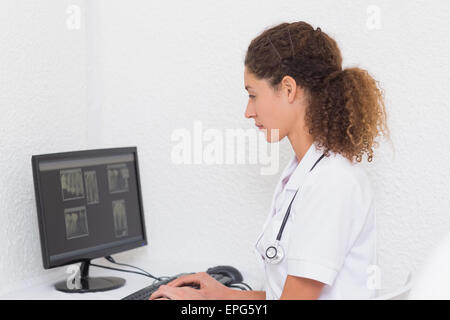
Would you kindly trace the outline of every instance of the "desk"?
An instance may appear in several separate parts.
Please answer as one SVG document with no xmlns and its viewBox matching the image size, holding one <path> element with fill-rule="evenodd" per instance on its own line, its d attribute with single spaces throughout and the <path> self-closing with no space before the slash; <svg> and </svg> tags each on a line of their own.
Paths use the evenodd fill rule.
<svg viewBox="0 0 450 320">
<path fill-rule="evenodd" d="M 0 299 L 21 300 L 119 300 L 151 284 L 155 280 L 141 275 L 130 273 L 115 271 L 91 266 L 89 274 L 93 277 L 112 276 L 124 278 L 127 281 L 123 287 L 113 290 L 101 292 L 87 293 L 65 293 L 57 290 L 53 287 L 56 282 L 64 280 L 64 275 L 60 278 L 37 285 L 0 295 Z M 168 264 L 164 271 L 149 267 L 153 264 L 144 263 L 140 264 L 134 264 L 155 276 L 172 276 L 180 273 L 191 272 L 198 272 L 205 271 L 209 267 L 213 265 L 201 268 L 191 266 L 182 268 L 180 264 Z M 241 270 L 244 278 L 244 282 L 248 284 L 255 290 L 260 290 L 261 285 L 257 279 L 248 275 L 249 274 Z M 108 266 L 115 267 L 120 269 L 133 270 L 133 269 L 111 264 L 103 260 L 98 261 L 94 260 L 93 263 Z M 125 261 L 119 261 L 126 263 Z"/>
</svg>

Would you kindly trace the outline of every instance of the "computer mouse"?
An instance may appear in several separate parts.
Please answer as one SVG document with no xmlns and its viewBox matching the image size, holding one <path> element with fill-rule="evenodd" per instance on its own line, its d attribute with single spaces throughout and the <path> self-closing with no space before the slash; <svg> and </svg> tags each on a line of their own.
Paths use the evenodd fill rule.
<svg viewBox="0 0 450 320">
<path fill-rule="evenodd" d="M 209 268 L 206 272 L 211 275 L 212 274 L 221 274 L 232 279 L 234 284 L 235 283 L 241 282 L 243 281 L 243 277 L 241 273 L 235 268 L 231 266 L 224 265 L 220 266 L 217 266 Z"/>
</svg>

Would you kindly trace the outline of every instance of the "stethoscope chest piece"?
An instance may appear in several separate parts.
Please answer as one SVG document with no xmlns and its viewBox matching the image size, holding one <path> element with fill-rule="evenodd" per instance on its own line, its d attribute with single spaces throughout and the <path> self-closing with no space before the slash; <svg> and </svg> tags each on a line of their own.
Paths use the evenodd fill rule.
<svg viewBox="0 0 450 320">
<path fill-rule="evenodd" d="M 284 252 L 278 241 L 276 241 L 275 244 L 271 245 L 268 247 L 267 248 L 265 254 L 266 257 L 268 262 L 272 264 L 276 264 L 280 262 L 284 257 Z"/>
</svg>

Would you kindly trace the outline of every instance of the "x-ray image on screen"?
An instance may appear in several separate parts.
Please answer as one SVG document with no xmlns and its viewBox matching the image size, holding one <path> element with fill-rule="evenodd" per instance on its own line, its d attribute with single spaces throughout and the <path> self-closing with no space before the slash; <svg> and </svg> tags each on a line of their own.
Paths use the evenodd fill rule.
<svg viewBox="0 0 450 320">
<path fill-rule="evenodd" d="M 85 181 L 86 191 L 87 204 L 94 204 L 99 203 L 99 195 L 97 179 L 96 175 L 96 171 L 85 171 L 84 174 Z"/>
<path fill-rule="evenodd" d="M 88 236 L 88 228 L 86 210 L 87 209 L 83 206 L 80 207 L 70 208 L 64 210 L 66 229 L 66 236 L 68 240 L 81 237 Z"/>
<path fill-rule="evenodd" d="M 73 169 L 61 170 L 60 172 L 61 186 L 63 199 L 64 201 L 69 200 L 84 198 L 84 192 L 82 172 L 80 168 L 78 169 Z"/>
<path fill-rule="evenodd" d="M 128 168 L 126 164 L 116 164 L 107 166 L 108 177 L 109 189 L 110 193 L 128 192 L 129 188 L 129 178 L 130 176 Z"/>
<path fill-rule="evenodd" d="M 120 237 L 127 236 L 128 234 L 127 215 L 126 213 L 125 200 L 114 200 L 116 201 L 112 201 L 113 214 L 115 233 L 115 237 Z"/>
</svg>

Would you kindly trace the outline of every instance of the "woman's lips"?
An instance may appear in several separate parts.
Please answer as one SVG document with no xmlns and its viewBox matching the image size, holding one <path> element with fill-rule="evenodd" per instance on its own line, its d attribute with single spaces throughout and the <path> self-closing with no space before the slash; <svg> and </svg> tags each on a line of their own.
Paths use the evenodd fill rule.
<svg viewBox="0 0 450 320">
<path fill-rule="evenodd" d="M 255 127 L 256 125 L 259 129 L 263 129 L 264 127 L 261 125 L 259 125 L 255 124 Z"/>
</svg>

